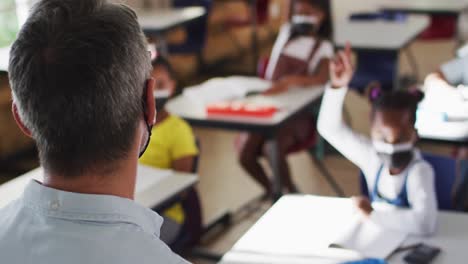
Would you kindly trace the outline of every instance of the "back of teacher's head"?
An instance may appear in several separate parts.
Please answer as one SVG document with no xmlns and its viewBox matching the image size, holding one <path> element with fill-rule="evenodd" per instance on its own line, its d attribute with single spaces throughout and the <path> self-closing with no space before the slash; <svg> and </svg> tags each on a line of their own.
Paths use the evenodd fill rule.
<svg viewBox="0 0 468 264">
<path fill-rule="evenodd" d="M 74 177 L 94 169 L 105 169 L 118 161 L 126 158 L 135 142 L 135 137 L 139 123 L 143 118 L 143 102 L 146 81 L 150 76 L 151 64 L 144 36 L 139 26 L 135 13 L 124 5 L 108 3 L 104 0 L 42 0 L 35 5 L 11 49 L 9 72 L 10 82 L 18 115 L 37 144 L 42 165 L 47 169 L 59 174 Z"/>
</svg>

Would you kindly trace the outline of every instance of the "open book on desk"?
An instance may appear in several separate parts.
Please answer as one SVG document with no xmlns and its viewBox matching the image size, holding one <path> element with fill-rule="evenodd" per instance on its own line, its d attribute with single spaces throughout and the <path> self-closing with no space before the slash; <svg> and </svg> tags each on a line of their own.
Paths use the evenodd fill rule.
<svg viewBox="0 0 468 264">
<path fill-rule="evenodd" d="M 403 243 L 407 236 L 407 234 L 390 230 L 386 230 L 369 220 L 362 220 L 356 216 L 348 226 L 344 227 L 343 230 L 330 246 L 332 248 L 337 248 L 349 250 L 359 253 L 364 258 L 372 258 L 385 259 L 388 257 Z"/>
</svg>

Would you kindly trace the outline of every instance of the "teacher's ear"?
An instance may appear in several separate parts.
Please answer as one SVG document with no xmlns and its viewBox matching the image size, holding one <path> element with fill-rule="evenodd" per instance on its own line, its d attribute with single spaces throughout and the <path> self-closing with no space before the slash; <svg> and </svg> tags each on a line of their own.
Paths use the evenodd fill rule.
<svg viewBox="0 0 468 264">
<path fill-rule="evenodd" d="M 26 126 L 21 118 L 19 114 L 18 108 L 15 102 L 13 102 L 12 105 L 12 113 L 17 125 L 23 133 L 27 136 L 32 138 L 32 134 L 31 132 Z"/>
<path fill-rule="evenodd" d="M 156 108 L 154 95 L 155 79 L 151 78 L 147 80 L 146 85 L 147 85 L 146 90 L 145 100 L 146 110 L 145 108 L 147 120 L 145 120 L 148 124 L 152 126 L 156 123 Z"/>
</svg>

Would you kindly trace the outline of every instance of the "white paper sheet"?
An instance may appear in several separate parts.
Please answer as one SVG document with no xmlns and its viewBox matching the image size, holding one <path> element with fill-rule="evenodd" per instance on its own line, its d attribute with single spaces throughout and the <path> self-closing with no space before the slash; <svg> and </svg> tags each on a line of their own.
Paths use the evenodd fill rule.
<svg viewBox="0 0 468 264">
<path fill-rule="evenodd" d="M 183 95 L 189 98 L 195 102 L 204 105 L 221 101 L 235 99 L 239 99 L 244 97 L 251 92 L 261 92 L 271 87 L 271 82 L 258 78 L 254 77 L 232 76 L 234 77 L 220 78 L 214 78 L 200 85 L 190 87 L 184 90 Z"/>
<path fill-rule="evenodd" d="M 150 188 L 156 185 L 173 174 L 173 171 L 169 170 L 163 170 L 152 168 L 150 168 L 146 166 L 139 165 L 138 168 L 137 180 L 136 185 L 135 192 L 137 193 L 141 193 Z"/>
<path fill-rule="evenodd" d="M 355 251 L 367 258 L 374 258 L 385 259 L 403 243 L 408 234 L 383 229 L 374 223 L 368 220 L 360 220 L 360 218 L 356 218 L 351 221 L 349 226 L 345 227 L 342 233 L 335 240 L 329 247 L 346 249 Z"/>
</svg>

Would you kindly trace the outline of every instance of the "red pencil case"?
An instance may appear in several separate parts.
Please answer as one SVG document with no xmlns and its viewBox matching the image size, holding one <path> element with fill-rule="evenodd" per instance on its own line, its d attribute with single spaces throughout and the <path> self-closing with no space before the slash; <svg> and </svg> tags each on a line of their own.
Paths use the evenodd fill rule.
<svg viewBox="0 0 468 264">
<path fill-rule="evenodd" d="M 238 102 L 224 102 L 220 103 L 216 103 L 208 105 L 206 109 L 208 115 L 216 115 L 244 117 L 269 118 L 271 118 L 278 110 L 278 108 L 271 106 L 267 106 Z"/>
</svg>

